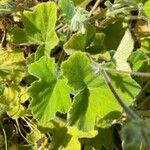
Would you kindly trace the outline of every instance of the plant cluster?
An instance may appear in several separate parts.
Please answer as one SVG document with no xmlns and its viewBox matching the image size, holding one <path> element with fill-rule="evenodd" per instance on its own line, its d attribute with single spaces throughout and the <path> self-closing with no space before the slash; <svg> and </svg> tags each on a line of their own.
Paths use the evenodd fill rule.
<svg viewBox="0 0 150 150">
<path fill-rule="evenodd" d="M 150 0 L 47 0 L 43 1 L 37 0 L 1 0 L 0 3 L 0 100 L 0 149 L 11 150 L 89 150 L 150 150 L 150 63 Z"/>
</svg>

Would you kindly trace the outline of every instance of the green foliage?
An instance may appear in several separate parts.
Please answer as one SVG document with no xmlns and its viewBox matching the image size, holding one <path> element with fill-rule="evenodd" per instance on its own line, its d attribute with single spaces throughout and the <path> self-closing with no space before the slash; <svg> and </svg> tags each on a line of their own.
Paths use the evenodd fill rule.
<svg viewBox="0 0 150 150">
<path fill-rule="evenodd" d="M 35 44 L 41 46 L 45 46 L 43 47 L 45 48 L 41 49 L 45 55 L 49 55 L 50 52 L 52 48 L 53 48 L 57 45 L 58 41 L 58 38 L 55 31 L 55 25 L 57 17 L 56 13 L 57 13 L 56 9 L 56 4 L 53 2 L 46 2 L 48 3 L 43 3 L 39 4 L 34 8 L 33 12 L 29 11 L 24 11 L 22 16 L 22 20 L 24 25 L 24 29 L 14 29 L 12 35 L 13 33 L 13 42 L 16 44 L 28 44 L 30 45 Z"/>
<path fill-rule="evenodd" d="M 119 45 L 122 38 L 124 34 L 126 29 L 125 28 L 122 23 L 123 22 L 119 20 L 117 21 L 116 21 L 112 24 L 108 24 L 103 30 L 103 28 L 101 29 L 102 31 L 105 35 L 106 36 L 104 40 L 105 48 L 108 50 L 116 50 Z M 114 39 L 115 37 L 115 41 Z"/>
<path fill-rule="evenodd" d="M 111 128 L 109 127 L 107 128 L 99 128 L 98 131 L 98 135 L 95 137 L 91 139 L 88 139 L 86 143 L 85 150 L 91 150 L 95 149 L 96 150 L 105 148 L 107 150 L 113 150 L 114 146 L 113 132 Z"/>
<path fill-rule="evenodd" d="M 12 82 L 12 81 L 16 83 L 19 83 L 22 79 L 25 74 L 26 67 L 23 52 L 22 52 L 18 50 L 14 50 L 8 49 L 7 51 L 0 49 L 0 56 L 1 54 L 0 63 L 0 80 L 2 83 L 5 79 L 8 82 Z"/>
<path fill-rule="evenodd" d="M 92 26 L 90 25 L 86 25 L 85 29 L 85 33 L 84 34 L 80 33 L 77 33 L 72 36 L 64 46 L 64 48 L 67 54 L 71 54 L 75 52 L 75 51 L 79 51 L 88 52 L 92 54 L 96 54 L 103 50 L 104 50 L 104 37 L 105 37 L 104 33 L 96 33 L 96 29 Z"/>
<path fill-rule="evenodd" d="M 75 8 L 74 4 L 72 0 L 60 0 L 59 2 L 59 6 L 63 13 L 65 18 L 69 21 L 71 21 L 71 20 L 75 14 Z"/>
<path fill-rule="evenodd" d="M 116 69 L 118 70 L 131 71 L 129 64 L 127 62 L 128 57 L 129 57 L 132 52 L 134 48 L 134 42 L 131 34 L 129 30 L 128 29 L 125 33 L 125 34 L 122 39 L 121 42 L 118 47 L 115 53 L 113 58 L 115 59 L 116 63 Z"/>
<path fill-rule="evenodd" d="M 147 1 L 144 5 L 144 13 L 148 16 L 146 17 L 150 18 L 150 1 Z"/>
<path fill-rule="evenodd" d="M 148 140 L 150 136 L 150 127 L 149 125 L 150 121 L 148 120 L 141 120 L 143 121 L 139 120 L 141 121 L 132 121 L 128 123 L 127 124 L 123 129 L 121 135 L 122 133 L 122 137 L 124 142 L 123 141 L 123 146 L 124 150 L 130 150 L 134 149 L 137 150 L 142 149 L 146 149 L 145 145 L 145 141 L 143 139 L 143 134 L 145 134 L 145 138 L 146 136 Z"/>
<path fill-rule="evenodd" d="M 1 0 L 0 3 L 0 15 L 1 17 L 13 12 L 14 11 L 16 6 L 14 2 L 11 0 Z"/>
<path fill-rule="evenodd" d="M 65 126 L 65 122 L 62 121 L 57 119 L 58 120 L 55 120 L 47 124 L 46 127 L 47 125 L 50 129 L 51 134 L 53 135 L 51 149 L 69 150 L 75 149 L 79 150 L 81 149 L 81 145 L 80 140 L 82 138 L 94 138 L 92 137 L 96 136 L 97 132 L 94 130 L 88 131 L 90 132 L 85 132 L 81 131 L 74 127 L 67 127 Z"/>
<path fill-rule="evenodd" d="M 45 2 L 38 0 L 1 0 L 0 3 L 0 109 L 0 149 L 17 150 L 35 150 L 39 149 L 44 150 L 110 150 L 118 149 L 131 150 L 150 150 L 150 120 L 150 83 L 149 79 L 150 75 L 149 71 L 150 63 L 150 30 L 149 26 L 150 18 L 150 6 L 149 0 L 117 0 L 113 1 L 107 0 L 101 1 L 93 0 L 56 0 Z"/>
<path fill-rule="evenodd" d="M 28 90 L 28 91 L 30 95 L 33 99 L 30 106 L 33 116 L 41 122 L 45 123 L 54 118 L 57 111 L 65 113 L 68 109 L 70 105 L 70 100 L 69 93 L 71 92 L 69 87 L 65 84 L 64 80 L 60 77 L 59 76 L 59 72 L 57 72 L 57 69 L 55 65 L 54 60 L 49 58 L 45 56 L 44 56 L 38 61 L 37 61 L 29 66 L 29 73 L 33 75 L 38 78 L 38 81 L 35 81 Z"/>
<path fill-rule="evenodd" d="M 96 74 L 94 69 L 91 65 L 89 60 L 82 52 L 78 52 L 73 55 L 65 62 L 62 65 L 62 71 L 64 75 L 68 80 L 68 84 L 72 87 L 78 92 L 75 96 L 74 101 L 71 108 L 69 112 L 69 124 L 72 125 L 76 125 L 79 129 L 86 130 L 94 129 L 95 124 L 96 116 L 100 116 L 103 117 L 109 113 L 113 111 L 121 111 L 120 107 L 114 99 L 113 95 L 111 94 L 109 89 L 106 85 L 102 77 L 99 76 L 99 74 Z M 126 79 L 119 76 L 114 80 L 115 76 L 111 75 L 112 79 L 115 81 L 114 85 L 117 89 L 119 93 L 122 97 L 129 104 L 137 91 L 138 93 L 139 88 L 137 84 L 129 78 Z M 133 94 L 128 91 L 131 87 Z M 125 82 L 130 82 L 131 84 L 130 86 L 128 83 Z M 124 91 L 124 93 L 121 92 Z"/>
</svg>

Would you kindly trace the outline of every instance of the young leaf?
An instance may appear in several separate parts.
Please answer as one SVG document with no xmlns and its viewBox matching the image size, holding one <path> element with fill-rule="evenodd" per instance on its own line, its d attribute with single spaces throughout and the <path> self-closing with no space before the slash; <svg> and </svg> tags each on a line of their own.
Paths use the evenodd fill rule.
<svg viewBox="0 0 150 150">
<path fill-rule="evenodd" d="M 10 85 L 6 87 L 5 88 L 3 93 L 0 97 L 0 104 L 3 108 L 2 111 L 5 107 L 5 112 L 7 112 L 7 113 L 10 117 L 14 119 L 18 119 L 20 117 L 25 115 L 26 114 L 26 110 L 24 106 L 20 103 L 24 103 L 29 97 L 27 93 L 26 92 L 26 88 L 24 88 L 20 86 L 13 84 Z"/>
<path fill-rule="evenodd" d="M 102 77 L 97 74 L 96 73 L 89 60 L 82 52 L 77 52 L 74 54 L 65 62 L 61 66 L 63 74 L 67 79 L 68 80 L 68 84 L 74 88 L 74 89 L 79 92 L 75 95 L 74 100 L 70 109 L 68 117 L 68 124 L 77 126 L 79 129 L 84 130 L 89 130 L 94 129 L 96 116 L 98 115 L 101 117 L 103 117 L 113 111 L 120 111 L 122 110 L 119 104 L 117 103 L 109 89 L 106 85 Z M 140 87 L 136 84 L 137 83 L 127 76 L 116 76 L 110 75 L 113 80 L 113 85 L 118 92 L 122 99 L 125 100 L 126 104 L 130 104 L 138 92 Z M 132 89 L 131 91 L 128 89 Z"/>
<path fill-rule="evenodd" d="M 72 0 L 60 0 L 59 2 L 59 6 L 65 16 L 64 17 L 70 22 L 73 17 L 75 14 L 75 8 L 74 4 Z"/>
<path fill-rule="evenodd" d="M 35 7 L 33 12 L 29 11 L 24 11 L 22 17 L 23 22 L 24 26 L 24 29 L 21 29 L 17 28 L 13 30 L 13 42 L 16 44 L 29 44 L 29 45 L 33 44 L 40 45 L 38 46 L 44 45 L 45 48 L 41 50 L 43 50 L 45 54 L 49 54 L 49 53 L 53 47 L 54 48 L 57 44 L 58 42 L 58 38 L 55 32 L 55 26 L 57 17 L 56 12 L 57 14 L 56 9 L 57 11 L 56 4 L 53 2 L 49 2 L 45 3 L 41 3 L 36 6 Z"/>
<path fill-rule="evenodd" d="M 44 56 L 43 57 L 34 63 L 30 65 L 28 71 L 30 71 L 28 72 L 39 79 L 33 83 L 29 88 L 28 91 L 32 99 L 30 107 L 34 117 L 39 121 L 42 123 L 48 122 L 50 120 L 54 118 L 57 111 L 64 113 L 66 113 L 67 112 L 71 102 L 69 94 L 70 94 L 70 89 L 66 84 L 64 80 L 59 78 L 58 75 L 58 74 L 54 61 L 54 59 Z"/>
<path fill-rule="evenodd" d="M 124 36 L 123 37 L 121 41 L 119 46 L 118 47 L 116 52 L 115 53 L 113 58 L 115 59 L 117 67 L 116 68 L 117 70 L 130 71 L 131 71 L 130 67 L 127 61 L 128 58 L 132 52 L 134 48 L 134 41 L 131 34 L 129 30 L 127 29 Z"/>
</svg>

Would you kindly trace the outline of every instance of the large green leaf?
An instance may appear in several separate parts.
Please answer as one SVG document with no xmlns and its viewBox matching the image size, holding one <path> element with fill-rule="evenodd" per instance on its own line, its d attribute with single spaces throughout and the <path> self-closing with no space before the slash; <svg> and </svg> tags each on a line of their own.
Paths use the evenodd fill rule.
<svg viewBox="0 0 150 150">
<path fill-rule="evenodd" d="M 117 50 L 114 55 L 114 58 L 116 62 L 116 69 L 118 70 L 131 71 L 130 67 L 127 61 L 128 58 L 131 54 L 134 48 L 134 41 L 131 34 L 129 30 L 127 29 L 124 36 L 123 37 L 117 49 Z"/>
<path fill-rule="evenodd" d="M 39 46 L 44 45 L 45 48 L 41 50 L 43 50 L 45 54 L 49 54 L 50 50 L 56 46 L 58 42 L 58 38 L 55 32 L 55 25 L 57 17 L 56 12 L 57 14 L 56 9 L 57 11 L 56 4 L 53 2 L 49 2 L 45 3 L 41 3 L 36 6 L 35 7 L 33 12 L 29 11 L 24 11 L 22 17 L 23 22 L 24 26 L 24 29 L 20 29 L 18 28 L 13 30 L 13 42 L 16 44 L 26 44 L 33 45 L 31 44 L 41 45 Z"/>
<path fill-rule="evenodd" d="M 56 112 L 58 111 L 64 113 L 66 113 L 71 103 L 69 93 L 70 95 L 70 88 L 66 85 L 65 81 L 58 76 L 59 74 L 57 70 L 53 59 L 46 56 L 43 56 L 43 57 L 34 63 L 29 66 L 29 73 L 38 78 L 38 80 L 34 82 L 28 90 L 29 93 L 32 98 L 31 104 L 30 107 L 34 117 L 38 120 L 43 123 L 47 122 L 55 117 Z"/>
<path fill-rule="evenodd" d="M 75 95 L 73 103 L 71 108 L 70 109 L 68 118 L 68 122 L 70 125 L 74 125 L 83 130 L 89 130 L 94 128 L 96 116 L 104 117 L 104 116 L 113 111 L 121 111 L 121 107 L 119 105 L 115 100 L 112 94 L 109 89 L 106 85 L 102 77 L 97 74 L 96 73 L 89 60 L 82 52 L 78 52 L 73 55 L 65 62 L 62 65 L 62 70 L 63 74 L 68 80 L 68 84 L 74 88 L 74 89 L 79 92 Z M 117 75 L 111 74 L 111 76 L 110 76 L 113 81 L 113 85 L 116 90 L 123 100 L 125 100 L 126 104 L 130 104 L 138 92 L 139 90 L 139 86 L 130 77 L 126 76 Z M 129 90 L 132 89 L 131 91 Z"/>
</svg>

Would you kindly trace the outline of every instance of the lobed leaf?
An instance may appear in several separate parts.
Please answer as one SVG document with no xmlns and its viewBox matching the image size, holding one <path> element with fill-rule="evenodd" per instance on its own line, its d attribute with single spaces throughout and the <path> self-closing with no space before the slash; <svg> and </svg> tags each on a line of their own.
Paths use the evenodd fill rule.
<svg viewBox="0 0 150 150">
<path fill-rule="evenodd" d="M 33 45 L 31 44 L 37 45 L 39 46 L 44 45 L 44 49 L 41 50 L 44 51 L 44 54 L 49 54 L 52 48 L 53 48 L 57 45 L 58 41 L 58 38 L 55 31 L 55 27 L 57 16 L 57 11 L 56 4 L 53 2 L 48 2 L 46 3 L 41 3 L 36 6 L 35 7 L 33 11 L 34 12 L 28 11 L 24 11 L 22 16 L 22 20 L 24 25 L 24 29 L 21 29 L 17 28 L 13 30 L 13 42 L 16 44 L 26 44 Z"/>
<path fill-rule="evenodd" d="M 97 74 L 91 64 L 89 59 L 81 52 L 77 52 L 71 56 L 70 57 L 67 61 L 63 63 L 61 67 L 63 74 L 67 79 L 70 86 L 73 87 L 76 92 L 72 105 L 69 111 L 68 120 L 68 124 L 77 126 L 79 129 L 87 131 L 88 130 L 94 129 L 96 117 L 98 116 L 103 117 L 111 112 L 116 111 L 120 111 L 122 110 L 119 104 L 117 103 L 109 89 L 106 85 L 102 77 Z M 126 104 L 131 104 L 132 101 L 138 92 L 139 91 L 139 87 L 134 80 L 127 76 L 122 76 L 118 75 L 118 76 L 111 74 L 111 78 L 113 82 L 113 85 L 116 90 L 123 100 L 125 100 Z M 129 90 L 132 89 L 131 91 Z"/>
<path fill-rule="evenodd" d="M 34 117 L 39 121 L 43 123 L 47 122 L 55 117 L 57 111 L 64 113 L 66 113 L 68 110 L 71 103 L 69 93 L 70 95 L 71 90 L 70 89 L 66 84 L 64 80 L 58 77 L 58 73 L 53 59 L 45 56 L 43 56 L 43 57 L 34 63 L 29 66 L 29 73 L 38 78 L 38 80 L 33 83 L 32 84 L 29 88 L 28 90 L 29 94 L 32 98 L 31 105 L 30 103 L 30 108 Z"/>
</svg>

